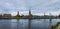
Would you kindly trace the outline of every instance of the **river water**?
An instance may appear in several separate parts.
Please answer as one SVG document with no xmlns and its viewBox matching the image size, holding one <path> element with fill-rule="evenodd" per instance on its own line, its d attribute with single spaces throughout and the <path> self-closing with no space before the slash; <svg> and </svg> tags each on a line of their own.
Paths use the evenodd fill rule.
<svg viewBox="0 0 60 29">
<path fill-rule="evenodd" d="M 29 19 L 19 19 L 18 21 L 17 19 L 6 19 L 5 21 L 4 19 L 0 20 L 0 29 L 29 29 L 29 27 L 30 27 L 30 29 L 50 29 L 50 28 L 52 25 L 55 25 L 57 22 L 60 22 L 60 19 L 52 19 L 52 21 L 49 21 L 49 19 L 32 19 L 32 20 L 30 20 L 30 22 L 29 22 Z M 30 23 L 30 24 L 29 24 Z M 30 26 L 29 26 L 30 25 Z"/>
</svg>

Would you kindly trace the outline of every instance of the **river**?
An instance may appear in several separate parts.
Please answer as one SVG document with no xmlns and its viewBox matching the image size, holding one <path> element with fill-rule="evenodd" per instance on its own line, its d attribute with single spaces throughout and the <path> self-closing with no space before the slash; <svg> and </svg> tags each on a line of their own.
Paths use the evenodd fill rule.
<svg viewBox="0 0 60 29">
<path fill-rule="evenodd" d="M 56 24 L 57 22 L 60 22 L 60 19 L 52 19 L 51 24 L 50 22 L 49 19 L 32 19 L 32 20 L 30 20 L 30 22 L 29 22 L 29 19 L 19 19 L 18 21 L 17 19 L 6 19 L 6 20 L 2 19 L 0 20 L 0 29 L 29 29 L 29 27 L 30 27 L 30 29 L 50 29 L 51 26 Z M 31 23 L 29 24 L 29 23 Z M 30 25 L 30 26 L 29 26 Z"/>
</svg>

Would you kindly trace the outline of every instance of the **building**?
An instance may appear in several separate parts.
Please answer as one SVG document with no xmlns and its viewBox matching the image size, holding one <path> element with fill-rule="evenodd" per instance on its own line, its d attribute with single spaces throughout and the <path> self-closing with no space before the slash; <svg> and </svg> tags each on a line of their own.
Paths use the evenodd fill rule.
<svg viewBox="0 0 60 29">
<path fill-rule="evenodd" d="M 19 12 L 20 11 L 18 11 L 16 16 L 20 17 Z"/>
<path fill-rule="evenodd" d="M 19 13 L 19 11 L 18 11 L 16 16 L 20 16 Z"/>
<path fill-rule="evenodd" d="M 11 18 L 13 16 L 10 14 L 3 14 L 3 18 Z"/>
<path fill-rule="evenodd" d="M 31 11 L 30 9 L 29 12 L 29 16 L 32 16 Z"/>
<path fill-rule="evenodd" d="M 14 17 L 16 18 L 20 18 L 19 11 L 18 11 L 16 16 Z"/>
<path fill-rule="evenodd" d="M 2 14 L 0 14 L 0 18 L 2 18 Z"/>
<path fill-rule="evenodd" d="M 29 10 L 29 18 L 32 18 L 31 10 Z"/>
</svg>

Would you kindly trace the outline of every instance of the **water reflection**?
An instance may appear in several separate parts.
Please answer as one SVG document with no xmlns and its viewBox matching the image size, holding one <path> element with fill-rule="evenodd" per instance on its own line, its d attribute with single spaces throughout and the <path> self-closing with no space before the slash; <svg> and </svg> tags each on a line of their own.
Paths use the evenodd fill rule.
<svg viewBox="0 0 60 29">
<path fill-rule="evenodd" d="M 6 29 L 4 28 L 8 29 L 11 29 L 11 20 L 0 20 L 0 29 Z"/>
<path fill-rule="evenodd" d="M 50 27 L 49 19 L 37 19 L 33 20 L 35 19 L 31 20 L 30 24 L 28 19 L 19 19 L 19 24 L 16 19 L 6 20 L 2 19 L 4 20 L 0 20 L 0 29 L 17 29 L 17 23 L 18 25 L 18 29 L 28 29 L 29 27 L 29 24 L 30 26 L 30 28 L 33 29 L 49 29 Z M 57 24 L 55 23 L 60 22 L 60 19 L 52 19 L 51 24 L 52 25 Z"/>
</svg>

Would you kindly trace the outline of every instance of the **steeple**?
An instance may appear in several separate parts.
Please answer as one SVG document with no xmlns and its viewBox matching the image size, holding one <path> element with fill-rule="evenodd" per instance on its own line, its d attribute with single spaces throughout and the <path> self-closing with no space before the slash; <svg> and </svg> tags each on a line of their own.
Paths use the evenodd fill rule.
<svg viewBox="0 0 60 29">
<path fill-rule="evenodd" d="M 21 16 L 19 14 L 19 10 L 17 13 L 17 16 Z"/>
<path fill-rule="evenodd" d="M 31 17 L 32 13 L 31 15 L 31 10 L 29 10 L 29 14 Z"/>
<path fill-rule="evenodd" d="M 18 16 L 19 14 L 19 10 L 17 14 Z"/>
<path fill-rule="evenodd" d="M 29 18 L 32 18 L 31 10 L 29 8 Z"/>
</svg>

